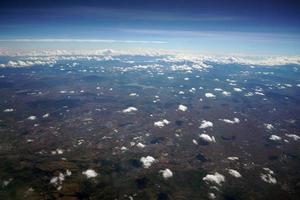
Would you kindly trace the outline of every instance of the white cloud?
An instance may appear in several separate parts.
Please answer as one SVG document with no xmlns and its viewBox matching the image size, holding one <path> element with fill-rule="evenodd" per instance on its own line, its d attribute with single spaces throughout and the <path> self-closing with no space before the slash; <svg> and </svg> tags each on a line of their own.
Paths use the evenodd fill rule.
<svg viewBox="0 0 300 200">
<path fill-rule="evenodd" d="M 124 152 L 128 150 L 128 148 L 124 146 L 122 146 L 121 148 L 121 152 L 122 151 Z"/>
<path fill-rule="evenodd" d="M 143 167 L 146 168 L 152 167 L 150 166 L 155 162 L 155 158 L 154 158 L 151 156 L 146 156 L 148 157 L 143 157 L 139 160 L 143 163 Z"/>
<path fill-rule="evenodd" d="M 38 118 L 35 116 L 30 116 L 26 119 L 31 120 L 36 120 Z"/>
<path fill-rule="evenodd" d="M 205 60 L 209 60 L 216 63 L 221 64 L 241 64 L 253 66 L 254 65 L 271 66 L 282 65 L 293 64 L 300 65 L 300 57 L 298 56 L 211 56 L 210 58 L 206 58 Z"/>
<path fill-rule="evenodd" d="M 173 176 L 173 172 L 169 169 L 167 168 L 163 170 L 160 170 L 160 173 L 162 173 L 162 176 L 166 179 L 171 178 Z"/>
<path fill-rule="evenodd" d="M 235 92 L 242 92 L 242 89 L 238 88 L 233 88 Z"/>
<path fill-rule="evenodd" d="M 129 96 L 140 96 L 136 93 L 130 93 Z"/>
<path fill-rule="evenodd" d="M 278 183 L 277 182 L 276 178 L 269 174 L 261 174 L 261 179 L 266 182 L 269 183 L 274 184 Z"/>
<path fill-rule="evenodd" d="M 294 134 L 285 134 L 285 136 L 291 138 L 296 141 L 299 140 L 300 140 L 300 137 L 298 135 Z"/>
<path fill-rule="evenodd" d="M 4 187 L 8 186 L 11 182 L 13 179 L 14 178 L 10 178 L 6 180 L 3 180 L 2 185 Z"/>
<path fill-rule="evenodd" d="M 163 119 L 163 120 L 155 122 L 154 121 L 154 126 L 161 128 L 164 127 L 164 126 L 169 124 L 171 122 L 166 119 Z"/>
<path fill-rule="evenodd" d="M 210 128 L 208 127 L 213 127 L 213 123 L 209 121 L 205 120 L 203 120 L 199 128 L 201 129 Z"/>
<path fill-rule="evenodd" d="M 227 159 L 232 161 L 239 160 L 239 159 L 240 158 L 236 157 L 232 156 L 234 157 L 227 157 Z"/>
<path fill-rule="evenodd" d="M 262 169 L 264 170 L 270 174 L 274 175 L 272 174 L 274 174 L 274 171 L 269 168 L 266 167 Z"/>
<path fill-rule="evenodd" d="M 214 94 L 210 93 L 205 93 L 205 96 L 208 98 L 215 98 L 216 96 Z"/>
<path fill-rule="evenodd" d="M 187 111 L 188 107 L 187 109 L 187 106 L 183 105 L 179 105 L 178 110 L 183 112 Z"/>
<path fill-rule="evenodd" d="M 274 126 L 271 124 L 266 123 L 264 124 L 265 128 L 268 128 L 266 129 L 270 130 L 274 129 Z"/>
<path fill-rule="evenodd" d="M 255 94 L 260 96 L 264 96 L 265 94 L 261 92 L 257 92 L 256 90 Z"/>
<path fill-rule="evenodd" d="M 209 199 L 216 199 L 216 195 L 213 193 L 209 193 L 208 196 Z"/>
<path fill-rule="evenodd" d="M 57 62 L 54 60 L 43 60 L 43 58 L 40 58 L 40 60 L 23 60 L 9 61 L 5 64 L 0 65 L 3 67 L 11 67 L 15 68 L 22 67 L 30 67 L 36 65 L 49 65 L 54 64 Z"/>
<path fill-rule="evenodd" d="M 240 120 L 237 118 L 232 119 L 234 120 L 224 119 L 218 119 L 221 121 L 226 122 L 224 123 L 235 124 L 240 123 Z"/>
<path fill-rule="evenodd" d="M 66 176 L 71 176 L 72 174 L 72 173 L 68 168 L 66 171 Z"/>
<path fill-rule="evenodd" d="M 251 92 L 249 92 L 244 95 L 244 96 L 249 97 L 255 95 Z"/>
<path fill-rule="evenodd" d="M 139 142 L 136 146 L 140 148 L 145 148 L 143 147 L 147 146 Z"/>
<path fill-rule="evenodd" d="M 125 113 L 128 113 L 137 111 L 138 109 L 134 107 L 129 107 L 125 109 L 121 112 Z"/>
<path fill-rule="evenodd" d="M 63 173 L 59 172 L 58 176 L 55 176 L 50 179 L 50 184 L 54 185 L 55 186 L 57 190 L 61 190 L 62 189 L 62 185 L 65 180 L 65 179 L 67 176 L 71 176 L 72 174 L 72 172 L 71 171 L 67 169 L 65 173 Z"/>
<path fill-rule="evenodd" d="M 61 153 L 62 155 L 64 151 L 63 150 L 63 149 L 56 148 L 58 149 L 56 149 L 57 154 L 61 155 Z"/>
<path fill-rule="evenodd" d="M 195 145 L 199 145 L 198 144 L 197 140 L 193 139 L 192 141 Z"/>
<path fill-rule="evenodd" d="M 228 172 L 229 174 L 237 178 L 241 178 L 242 176 L 238 171 L 233 169 L 229 169 Z"/>
<path fill-rule="evenodd" d="M 38 51 L 30 49 L 5 49 L 1 48 L 0 51 L 0 55 L 5 56 L 73 56 L 73 58 L 77 56 L 85 56 L 102 55 L 109 56 L 132 55 L 155 56 L 159 55 L 164 57 L 156 61 L 174 62 L 187 61 L 192 61 L 194 64 L 190 66 L 183 66 L 184 70 L 187 70 L 186 67 L 196 69 L 201 69 L 210 67 L 205 63 L 230 64 L 242 64 L 251 66 L 256 65 L 271 66 L 293 64 L 300 65 L 300 56 L 240 56 L 242 55 L 230 56 L 208 55 L 190 54 L 184 52 L 161 50 L 146 49 L 130 50 L 123 51 L 119 50 L 118 51 L 110 49 L 98 49 L 94 50 L 78 49 L 68 50 L 54 49 L 48 50 L 44 49 Z M 119 43 L 145 43 L 160 44 L 167 43 L 164 41 L 147 41 L 125 40 L 120 40 L 76 39 L 14 39 L 10 40 L 0 40 L 0 41 L 23 42 L 92 42 Z"/>
<path fill-rule="evenodd" d="M 270 170 L 272 169 L 267 168 L 263 168 L 263 170 L 264 170 L 268 173 L 261 173 L 260 177 L 261 177 L 262 180 L 268 183 L 272 184 L 276 184 L 277 182 L 276 178 L 274 176 L 274 171 Z"/>
<path fill-rule="evenodd" d="M 62 183 L 65 179 L 64 173 L 63 175 L 60 171 L 59 175 L 51 178 L 50 183 L 54 185 L 55 186 L 61 185 Z"/>
<path fill-rule="evenodd" d="M 82 172 L 82 174 L 86 176 L 88 178 L 94 178 L 98 176 L 96 175 L 98 175 L 96 171 L 92 169 L 87 169 L 87 170 Z"/>
<path fill-rule="evenodd" d="M 207 174 L 203 179 L 204 181 L 217 184 L 220 185 L 222 185 L 223 182 L 225 182 L 225 177 L 221 174 L 220 174 L 217 172 L 214 173 L 216 174 Z"/>
<path fill-rule="evenodd" d="M 272 135 L 268 138 L 271 140 L 276 141 L 280 141 L 282 138 L 279 136 L 275 135 Z"/>
<path fill-rule="evenodd" d="M 51 115 L 48 113 L 45 114 L 41 117 L 46 118 L 47 118 Z"/>
<path fill-rule="evenodd" d="M 215 143 L 216 141 L 214 136 L 210 136 L 206 134 L 200 134 L 199 137 L 203 140 L 210 143 Z"/>
<path fill-rule="evenodd" d="M 189 90 L 190 93 L 195 93 L 196 92 L 196 88 L 192 88 L 190 89 Z"/>
<path fill-rule="evenodd" d="M 218 91 L 222 92 L 224 90 L 220 88 L 214 88 L 214 91 Z"/>
<path fill-rule="evenodd" d="M 8 109 L 4 109 L 3 112 L 13 112 L 15 110 L 12 108 L 6 108 Z"/>
<path fill-rule="evenodd" d="M 58 148 L 55 150 L 51 151 L 52 156 L 53 155 L 58 155 L 56 154 L 61 155 L 65 152 L 63 151 L 65 150 Z"/>
<path fill-rule="evenodd" d="M 225 96 L 230 96 L 232 94 L 230 92 L 224 91 L 221 93 Z"/>
</svg>

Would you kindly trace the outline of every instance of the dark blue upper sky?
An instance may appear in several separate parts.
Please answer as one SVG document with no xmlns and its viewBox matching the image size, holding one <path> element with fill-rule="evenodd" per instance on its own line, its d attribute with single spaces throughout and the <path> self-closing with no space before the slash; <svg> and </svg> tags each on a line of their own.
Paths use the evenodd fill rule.
<svg viewBox="0 0 300 200">
<path fill-rule="evenodd" d="M 155 48 L 191 50 L 213 53 L 238 53 L 293 54 L 300 54 L 300 1 L 292 0 L 254 0 L 250 1 L 238 0 L 194 0 L 163 0 L 141 1 L 133 0 L 113 0 L 107 1 L 87 0 L 83 1 L 75 0 L 46 1 L 28 0 L 12 1 L 0 1 L 0 45 L 4 47 L 18 47 L 20 43 L 13 40 L 18 39 L 56 39 L 94 39 L 126 41 L 130 40 L 141 41 L 160 41 L 164 43 L 154 44 L 147 44 L 146 47 Z M 132 42 L 118 45 L 120 46 L 133 47 L 142 45 Z M 97 44 L 89 43 L 89 47 L 108 46 L 110 44 Z M 24 43 L 29 47 L 37 46 L 37 42 L 33 44 Z M 42 47 L 52 47 L 47 44 L 39 44 Z M 70 47 L 76 47 L 69 44 Z"/>
</svg>

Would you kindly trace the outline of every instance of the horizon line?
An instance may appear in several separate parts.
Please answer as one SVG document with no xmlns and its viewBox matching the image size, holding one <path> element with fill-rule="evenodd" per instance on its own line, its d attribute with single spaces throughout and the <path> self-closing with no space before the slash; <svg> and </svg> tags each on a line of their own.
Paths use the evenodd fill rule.
<svg viewBox="0 0 300 200">
<path fill-rule="evenodd" d="M 85 42 L 89 43 L 93 42 L 106 43 L 133 43 L 152 44 L 166 44 L 169 42 L 157 40 L 123 40 L 105 39 L 75 39 L 57 38 L 53 38 L 37 39 L 33 39 L 19 38 L 17 39 L 0 39 L 0 42 Z"/>
</svg>

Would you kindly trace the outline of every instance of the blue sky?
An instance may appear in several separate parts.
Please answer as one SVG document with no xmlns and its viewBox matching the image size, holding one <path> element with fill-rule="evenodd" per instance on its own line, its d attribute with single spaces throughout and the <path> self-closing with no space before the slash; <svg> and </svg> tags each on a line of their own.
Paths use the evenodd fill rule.
<svg viewBox="0 0 300 200">
<path fill-rule="evenodd" d="M 0 1 L 0 47 L 5 48 L 115 48 L 119 49 L 142 48 L 163 49 L 218 54 L 253 54 L 300 55 L 300 2 L 293 0 L 268 0 L 262 1 L 254 0 L 250 1 L 238 0 L 198 0 L 192 1 L 188 0 L 142 1 L 130 0 L 126 1 L 118 0 L 102 1 L 90 0 L 80 1 L 76 0 L 46 1 L 29 0 L 25 1 L 16 1 Z"/>
</svg>

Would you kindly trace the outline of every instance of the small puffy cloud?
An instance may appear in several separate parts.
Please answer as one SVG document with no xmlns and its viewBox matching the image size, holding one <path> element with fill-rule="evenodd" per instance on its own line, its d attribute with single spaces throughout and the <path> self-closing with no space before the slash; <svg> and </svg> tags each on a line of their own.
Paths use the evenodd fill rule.
<svg viewBox="0 0 300 200">
<path fill-rule="evenodd" d="M 60 148 L 56 149 L 57 154 L 59 154 L 59 155 L 63 154 L 64 150 L 63 152 L 63 149 L 58 149 Z"/>
<path fill-rule="evenodd" d="M 220 91 L 220 92 L 224 90 L 220 88 L 214 88 L 214 91 Z"/>
<path fill-rule="evenodd" d="M 148 157 L 143 157 L 139 160 L 143 163 L 143 167 L 145 168 L 149 168 L 155 161 L 155 157 L 154 159 L 152 156 L 146 156 Z"/>
<path fill-rule="evenodd" d="M 45 114 L 41 117 L 46 118 L 47 118 L 51 115 L 48 113 Z"/>
<path fill-rule="evenodd" d="M 230 92 L 224 91 L 221 93 L 225 96 L 230 96 L 232 94 Z"/>
<path fill-rule="evenodd" d="M 193 139 L 192 141 L 195 145 L 199 145 L 198 144 L 197 140 Z"/>
<path fill-rule="evenodd" d="M 216 199 L 216 195 L 213 193 L 208 193 L 208 198 L 211 199 Z"/>
<path fill-rule="evenodd" d="M 254 93 L 253 92 L 249 92 L 247 93 L 243 96 L 249 97 L 254 95 Z"/>
<path fill-rule="evenodd" d="M 11 67 L 15 68 L 24 67 L 30 67 L 36 65 L 48 65 L 55 64 L 56 61 L 54 60 L 49 59 L 46 57 L 40 57 L 39 60 L 34 59 L 30 60 L 20 60 L 12 61 L 8 61 L 7 64 L 2 64 L 1 67 Z"/>
<path fill-rule="evenodd" d="M 266 129 L 270 130 L 274 129 L 274 126 L 272 124 L 266 123 L 264 125 Z"/>
<path fill-rule="evenodd" d="M 140 96 L 136 93 L 130 93 L 129 96 Z"/>
<path fill-rule="evenodd" d="M 50 179 L 50 184 L 54 185 L 57 189 L 57 190 L 61 190 L 62 188 L 62 184 L 67 176 L 71 176 L 72 174 L 72 173 L 68 168 L 65 173 L 63 173 L 59 172 L 58 176 L 55 176 Z"/>
<path fill-rule="evenodd" d="M 30 116 L 26 119 L 31 120 L 36 120 L 38 118 L 35 116 Z"/>
<path fill-rule="evenodd" d="M 173 172 L 169 169 L 167 168 L 163 170 L 160 170 L 160 173 L 162 173 L 162 176 L 166 179 L 171 178 L 173 176 Z"/>
<path fill-rule="evenodd" d="M 242 176 L 238 171 L 233 169 L 229 169 L 228 172 L 229 174 L 237 178 L 241 178 Z"/>
<path fill-rule="evenodd" d="M 268 183 L 272 184 L 276 184 L 277 182 L 276 178 L 274 176 L 274 171 L 268 168 L 263 168 L 263 170 L 267 173 L 261 173 L 260 177 L 261 177 L 262 180 Z"/>
<path fill-rule="evenodd" d="M 236 92 L 242 92 L 242 89 L 238 88 L 234 88 L 232 89 Z"/>
<path fill-rule="evenodd" d="M 154 121 L 154 126 L 161 128 L 164 127 L 164 126 L 169 124 L 171 122 L 166 119 L 163 119 L 163 120 L 155 122 Z"/>
<path fill-rule="evenodd" d="M 187 111 L 188 107 L 187 109 L 187 106 L 183 105 L 179 105 L 178 108 L 178 110 L 183 112 Z"/>
<path fill-rule="evenodd" d="M 266 95 L 264 93 L 260 92 L 256 91 L 258 92 L 255 92 L 256 95 L 262 96 Z"/>
<path fill-rule="evenodd" d="M 65 150 L 58 148 L 55 150 L 51 151 L 52 156 L 53 155 L 58 155 L 56 154 L 61 155 L 65 152 L 63 151 Z"/>
<path fill-rule="evenodd" d="M 14 178 L 10 178 L 6 180 L 3 180 L 2 185 L 4 187 L 8 186 L 11 182 L 13 179 Z"/>
<path fill-rule="evenodd" d="M 135 142 L 130 142 L 130 146 L 134 146 L 135 144 Z"/>
<path fill-rule="evenodd" d="M 210 98 L 215 98 L 216 96 L 212 93 L 205 93 L 205 97 Z"/>
<path fill-rule="evenodd" d="M 65 176 L 71 176 L 72 174 L 72 172 L 68 169 L 67 169 L 65 174 L 67 175 Z"/>
<path fill-rule="evenodd" d="M 272 135 L 268 138 L 271 140 L 276 141 L 280 141 L 282 138 L 279 136 L 275 135 Z"/>
<path fill-rule="evenodd" d="M 209 127 L 213 127 L 213 123 L 209 121 L 205 120 L 202 120 L 202 122 L 199 128 L 202 129 L 208 128 Z"/>
<path fill-rule="evenodd" d="M 87 170 L 82 172 L 82 174 L 86 176 L 88 178 L 94 178 L 98 176 L 96 175 L 98 175 L 96 171 L 92 169 L 87 169 Z"/>
<path fill-rule="evenodd" d="M 221 121 L 226 122 L 224 123 L 235 124 L 240 123 L 240 120 L 237 118 L 232 119 L 234 120 L 224 119 L 218 119 Z"/>
<path fill-rule="evenodd" d="M 62 187 L 59 187 L 65 179 L 65 178 L 64 174 L 60 172 L 59 175 L 51 178 L 50 183 L 57 187 L 58 191 L 59 189 L 60 188 Z"/>
<path fill-rule="evenodd" d="M 202 179 L 206 182 L 213 183 L 213 184 L 222 185 L 223 182 L 225 182 L 225 177 L 221 174 L 220 174 L 217 172 L 214 173 L 216 174 L 208 174 Z"/>
<path fill-rule="evenodd" d="M 300 140 L 300 137 L 298 135 L 294 134 L 285 134 L 285 136 L 290 138 L 296 141 L 299 140 Z"/>
<path fill-rule="evenodd" d="M 136 146 L 140 148 L 145 148 L 143 147 L 147 146 L 139 142 Z"/>
<path fill-rule="evenodd" d="M 196 88 L 192 88 L 190 89 L 189 90 L 190 93 L 195 93 L 196 92 Z"/>
<path fill-rule="evenodd" d="M 8 109 L 4 109 L 3 112 L 13 112 L 15 110 L 12 108 L 6 108 Z"/>
<path fill-rule="evenodd" d="M 121 112 L 125 113 L 128 113 L 137 111 L 138 109 L 134 107 L 129 107 L 125 109 Z"/>
<path fill-rule="evenodd" d="M 267 167 L 263 168 L 263 170 L 264 170 L 270 174 L 272 174 L 273 176 L 274 172 L 274 171 L 269 168 L 265 168 Z"/>
<path fill-rule="evenodd" d="M 227 157 L 227 159 L 232 161 L 239 160 L 239 159 L 240 158 L 236 157 L 232 156 L 234 157 Z"/>
<path fill-rule="evenodd" d="M 128 150 L 128 148 L 124 146 L 122 146 L 121 148 L 121 152 L 122 151 L 124 152 Z"/>
<path fill-rule="evenodd" d="M 215 143 L 216 141 L 214 136 L 210 136 L 206 134 L 200 134 L 199 137 L 204 141 L 210 143 Z"/>
<path fill-rule="evenodd" d="M 261 174 L 261 179 L 265 182 L 272 184 L 276 184 L 277 182 L 276 178 L 274 177 L 270 174 Z"/>
</svg>

